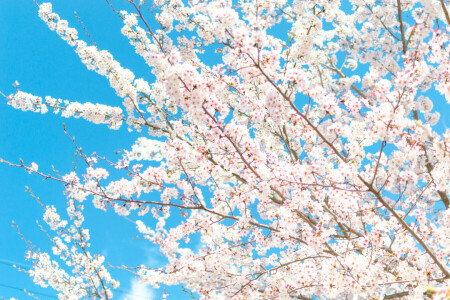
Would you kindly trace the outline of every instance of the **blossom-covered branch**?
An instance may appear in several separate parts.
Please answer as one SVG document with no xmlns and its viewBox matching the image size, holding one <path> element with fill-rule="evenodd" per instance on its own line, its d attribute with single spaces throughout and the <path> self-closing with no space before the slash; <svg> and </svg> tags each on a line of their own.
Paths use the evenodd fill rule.
<svg viewBox="0 0 450 300">
<path fill-rule="evenodd" d="M 142 134 L 133 145 L 124 146 L 124 156 L 117 162 L 98 155 L 87 156 L 75 145 L 87 168 L 58 177 L 38 171 L 37 165 L 5 163 L 62 183 L 71 206 L 92 198 L 94 208 L 106 210 L 113 208 L 118 215 L 136 217 L 136 228 L 144 239 L 158 247 L 168 262 L 158 269 L 143 265 L 132 270 L 142 282 L 156 286 L 181 284 L 204 299 L 255 299 L 286 298 L 341 299 L 352 296 L 364 298 L 442 296 L 449 288 L 450 213 L 448 195 L 450 191 L 450 130 L 437 127 L 450 102 L 450 52 L 448 12 L 444 1 L 418 0 L 349 1 L 329 0 L 200 1 L 156 0 L 151 7 L 144 1 L 129 0 L 130 11 L 115 11 L 123 22 L 122 33 L 153 73 L 154 83 L 136 78 L 107 52 L 78 39 L 77 32 L 54 12 L 50 3 L 40 4 L 39 16 L 69 44 L 88 68 L 105 77 L 123 101 L 126 118 L 119 107 L 66 102 L 48 97 L 44 99 L 19 91 L 7 98 L 14 108 L 45 112 L 48 107 L 65 116 L 82 117 L 94 123 L 105 123 L 117 129 L 122 120 Z M 123 172 L 118 178 L 109 176 L 108 167 Z M 200 235 L 200 247 L 190 240 Z"/>
</svg>

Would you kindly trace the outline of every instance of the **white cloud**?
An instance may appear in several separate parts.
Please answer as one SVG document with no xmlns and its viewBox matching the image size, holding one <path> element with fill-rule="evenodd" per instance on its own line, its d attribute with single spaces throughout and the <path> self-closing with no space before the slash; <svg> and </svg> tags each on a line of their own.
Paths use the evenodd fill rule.
<svg viewBox="0 0 450 300">
<path fill-rule="evenodd" d="M 156 299 L 156 295 L 154 290 L 148 285 L 146 285 L 139 281 L 135 278 L 134 277 L 131 281 L 131 287 L 129 291 L 126 295 L 125 298 L 128 300 L 152 300 Z"/>
</svg>

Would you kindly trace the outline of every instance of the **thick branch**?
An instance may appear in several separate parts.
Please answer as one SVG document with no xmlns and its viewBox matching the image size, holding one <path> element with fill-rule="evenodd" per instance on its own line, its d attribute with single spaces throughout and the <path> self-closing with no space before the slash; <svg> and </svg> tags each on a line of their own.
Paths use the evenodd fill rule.
<svg viewBox="0 0 450 300">
<path fill-rule="evenodd" d="M 384 207 L 395 217 L 405 230 L 407 230 L 422 247 L 425 251 L 432 259 L 435 263 L 441 270 L 444 274 L 446 278 L 450 278 L 450 273 L 429 248 L 425 243 L 408 224 L 404 221 L 402 217 L 398 215 L 396 211 L 390 206 L 376 189 L 369 183 L 362 178 L 359 174 L 358 177 L 366 186 L 369 190 Z"/>
<path fill-rule="evenodd" d="M 448 11 L 444 2 L 444 0 L 440 0 L 441 5 L 444 12 L 445 17 L 448 24 L 449 26 L 450 24 L 450 16 Z"/>
<path fill-rule="evenodd" d="M 407 46 L 405 37 L 404 24 L 403 26 L 402 13 L 401 4 L 400 0 L 397 0 L 397 2 L 398 18 L 400 25 L 401 37 L 403 49 L 403 53 L 404 55 L 407 51 Z"/>
</svg>

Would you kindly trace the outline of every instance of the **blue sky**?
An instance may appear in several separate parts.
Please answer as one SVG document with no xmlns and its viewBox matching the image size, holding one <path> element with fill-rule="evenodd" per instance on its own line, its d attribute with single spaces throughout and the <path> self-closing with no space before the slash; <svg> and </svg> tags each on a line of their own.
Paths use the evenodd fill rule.
<svg viewBox="0 0 450 300">
<path fill-rule="evenodd" d="M 37 14 L 38 9 L 32 0 L 2 0 L 0 5 L 0 90 L 7 95 L 15 91 L 11 84 L 17 79 L 22 90 L 40 96 L 49 96 L 73 101 L 98 103 L 120 106 L 121 100 L 110 87 L 106 79 L 95 73 L 86 69 L 73 50 L 42 22 Z M 36 161 L 41 171 L 50 172 L 52 165 L 63 174 L 71 171 L 75 150 L 72 143 L 63 132 L 63 123 L 87 155 L 94 151 L 113 160 L 120 158 L 114 151 L 129 148 L 140 134 L 128 132 L 126 126 L 117 131 L 110 130 L 104 125 L 97 126 L 80 119 L 65 119 L 51 113 L 44 115 L 16 110 L 6 104 L 6 99 L 0 100 L 0 158 L 15 162 L 22 158 L 26 164 Z M 43 289 L 35 286 L 29 276 L 14 269 L 10 263 L 30 264 L 23 259 L 26 246 L 11 226 L 12 219 L 16 222 L 25 236 L 45 251 L 49 251 L 49 243 L 34 221 L 42 222 L 42 210 L 37 202 L 24 191 L 28 185 L 44 204 L 53 204 L 64 217 L 66 199 L 62 193 L 62 185 L 49 181 L 44 182 L 37 176 L 30 176 L 23 170 L 0 165 L 0 277 L 0 297 L 26 299 L 26 294 L 14 288 L 25 289 L 55 297 L 56 293 L 51 288 Z M 108 49 L 124 67 L 132 69 L 136 76 L 151 80 L 150 71 L 121 34 L 122 22 L 112 11 L 105 1 L 67 0 L 52 1 L 54 11 L 79 30 L 81 38 L 88 40 L 74 14 L 75 10 L 84 23 L 93 39 L 101 49 Z M 90 200 L 86 205 L 86 225 L 91 231 L 92 252 L 105 255 L 107 261 L 114 265 L 136 265 L 147 263 L 157 266 L 163 260 L 150 244 L 140 239 L 133 239 L 137 234 L 134 224 L 110 212 L 106 213 L 92 208 Z M 158 299 L 162 291 L 151 291 L 132 281 L 132 275 L 124 271 L 109 269 L 113 277 L 121 281 L 120 293 L 115 293 L 122 298 L 129 291 L 140 297 L 128 299 Z M 110 1 L 119 8 L 128 8 L 127 2 L 120 1 Z M 185 299 L 188 295 L 175 290 L 178 299 Z M 52 299 L 41 294 L 35 294 L 42 299 Z"/>
</svg>

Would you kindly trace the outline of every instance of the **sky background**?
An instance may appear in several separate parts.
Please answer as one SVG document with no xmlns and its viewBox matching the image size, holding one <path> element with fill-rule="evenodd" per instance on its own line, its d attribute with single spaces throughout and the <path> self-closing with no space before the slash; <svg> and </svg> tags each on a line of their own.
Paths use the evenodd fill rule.
<svg viewBox="0 0 450 300">
<path fill-rule="evenodd" d="M 49 96 L 73 101 L 98 103 L 120 106 L 122 101 L 109 86 L 108 80 L 94 72 L 87 70 L 71 47 L 61 40 L 55 32 L 50 31 L 37 14 L 38 9 L 32 0 L 0 0 L 0 91 L 7 95 L 14 91 L 12 84 L 16 79 L 20 84 L 20 89 L 38 96 Z M 51 173 L 52 165 L 63 174 L 71 171 L 75 148 L 63 131 L 63 122 L 70 134 L 76 137 L 77 144 L 88 154 L 95 152 L 112 160 L 121 158 L 115 150 L 130 149 L 134 141 L 141 134 L 134 132 L 130 133 L 125 126 L 116 131 L 108 129 L 106 125 L 95 125 L 80 119 L 66 119 L 51 113 L 43 114 L 18 111 L 7 105 L 5 98 L 0 98 L 0 157 L 17 163 L 21 157 L 27 165 L 36 161 L 40 171 Z M 50 250 L 48 240 L 35 223 L 36 219 L 42 222 L 42 210 L 37 202 L 25 192 L 25 186 L 29 186 L 45 205 L 52 204 L 65 217 L 66 199 L 62 193 L 64 187 L 50 180 L 43 182 L 37 175 L 28 175 L 24 170 L 0 165 L 0 297 L 26 299 L 26 294 L 18 289 L 25 289 L 36 292 L 36 296 L 42 299 L 55 298 L 56 293 L 50 288 L 45 289 L 35 286 L 27 274 L 18 272 L 10 265 L 15 264 L 30 265 L 24 259 L 26 245 L 11 226 L 12 219 L 16 222 L 24 236 L 46 251 Z M 79 30 L 80 39 L 89 40 L 74 16 L 75 10 L 99 48 L 109 50 L 122 66 L 131 69 L 137 76 L 152 82 L 152 76 L 149 69 L 120 32 L 122 22 L 103 0 L 53 0 L 53 10 Z M 91 230 L 91 252 L 105 255 L 107 261 L 116 266 L 145 264 L 154 267 L 160 266 L 164 261 L 156 249 L 143 240 L 132 238 L 138 235 L 134 224 L 113 213 L 92 209 L 91 201 L 86 201 L 85 227 Z M 124 271 L 109 268 L 112 277 L 121 281 L 121 286 L 116 295 L 120 299 L 128 295 L 128 299 L 159 299 L 163 291 L 143 287 L 134 281 L 132 275 Z M 435 105 L 442 115 L 436 130 L 441 133 L 446 127 L 449 110 L 442 96 L 435 93 L 427 95 L 436 100 Z M 190 297 L 178 288 L 169 288 L 170 299 L 187 299 Z M 116 9 L 131 9 L 129 4 L 122 0 L 112 1 Z M 142 220 L 151 223 L 153 218 L 149 215 Z M 132 214 L 130 218 L 136 220 L 136 215 Z"/>
<path fill-rule="evenodd" d="M 12 84 L 16 79 L 20 84 L 20 89 L 38 96 L 49 96 L 74 101 L 100 103 L 119 107 L 122 101 L 109 86 L 109 82 L 103 77 L 86 69 L 72 49 L 37 16 L 38 8 L 31 0 L 0 0 L 0 90 L 7 95 L 14 91 Z M 16 110 L 6 104 L 7 100 L 2 97 L 0 101 L 0 158 L 17 163 L 21 157 L 27 165 L 36 161 L 40 171 L 51 172 L 53 166 L 63 174 L 71 171 L 75 148 L 63 131 L 63 123 L 85 153 L 90 154 L 94 151 L 113 160 L 121 158 L 115 150 L 129 149 L 139 134 L 135 132 L 129 133 L 125 125 L 119 130 L 109 130 L 106 125 L 97 126 L 80 119 L 65 119 L 50 112 L 44 115 Z M 66 199 L 61 185 L 49 180 L 44 182 L 37 175 L 29 175 L 22 169 L 8 167 L 2 164 L 0 170 L 0 297 L 24 299 L 29 298 L 21 289 L 38 292 L 36 296 L 42 299 L 52 299 L 42 294 L 55 297 L 56 293 L 50 288 L 45 289 L 35 286 L 29 276 L 14 269 L 11 263 L 30 265 L 24 259 L 26 246 L 10 223 L 15 221 L 26 238 L 32 241 L 44 251 L 50 251 L 48 240 L 34 221 L 38 220 L 43 224 L 41 206 L 25 192 L 25 186 L 30 187 L 43 203 L 54 205 L 60 214 L 65 217 Z M 88 40 L 74 14 L 75 10 L 100 49 L 108 49 L 122 65 L 133 70 L 137 78 L 142 77 L 150 81 L 152 77 L 149 69 L 120 32 L 123 23 L 104 1 L 69 0 L 52 1 L 54 11 L 78 29 L 80 38 Z M 114 213 L 92 209 L 92 201 L 86 201 L 85 226 L 91 230 L 91 252 L 105 255 L 108 262 L 116 266 L 147 264 L 157 268 L 164 260 L 148 242 L 133 238 L 138 235 L 135 225 Z M 123 298 L 127 292 L 135 296 L 127 299 L 159 299 L 162 291 L 154 291 L 136 284 L 131 273 L 109 268 L 112 277 L 121 281 L 120 292 L 114 294 Z M 173 298 L 184 299 L 188 296 L 179 289 L 171 289 Z M 119 9 L 132 9 L 125 1 L 110 1 Z M 136 214 L 129 217 L 136 220 Z"/>
</svg>

